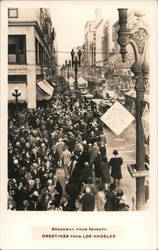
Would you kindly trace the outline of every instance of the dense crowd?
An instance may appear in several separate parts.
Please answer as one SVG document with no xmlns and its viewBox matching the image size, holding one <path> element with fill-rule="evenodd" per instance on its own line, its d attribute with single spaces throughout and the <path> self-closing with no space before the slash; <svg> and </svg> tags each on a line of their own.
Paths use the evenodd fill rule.
<svg viewBox="0 0 158 250">
<path fill-rule="evenodd" d="M 27 210 L 40 211 L 51 210 L 74 211 L 116 211 L 129 210 L 123 190 L 119 189 L 119 182 L 122 177 L 121 168 L 123 161 L 119 155 L 117 150 L 113 150 L 113 157 L 108 161 L 106 154 L 107 141 L 105 136 L 103 124 L 99 118 L 94 104 L 92 102 L 83 100 L 79 103 L 72 98 L 55 96 L 47 106 L 37 108 L 36 110 L 31 111 L 24 109 L 18 112 L 18 120 L 13 113 L 9 113 L 8 132 L 8 209 L 13 210 Z M 64 176 L 65 180 L 62 183 L 57 174 L 58 169 L 64 169 Z"/>
</svg>

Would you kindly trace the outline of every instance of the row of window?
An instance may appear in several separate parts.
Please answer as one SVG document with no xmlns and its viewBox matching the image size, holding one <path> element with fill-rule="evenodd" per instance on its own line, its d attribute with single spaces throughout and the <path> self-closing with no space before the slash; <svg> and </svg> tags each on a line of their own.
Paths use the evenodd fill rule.
<svg viewBox="0 0 158 250">
<path fill-rule="evenodd" d="M 24 35 L 9 35 L 8 38 L 8 63 L 11 64 L 26 64 L 27 60 L 26 59 L 26 36 Z M 42 46 L 36 38 L 35 41 L 35 48 L 36 60 L 36 64 L 43 66 L 47 66 L 49 63 L 49 59 L 48 55 Z"/>
<path fill-rule="evenodd" d="M 37 65 L 41 65 L 45 66 L 49 65 L 49 59 L 48 55 L 40 43 L 37 39 L 35 39 L 35 43 L 36 57 L 36 63 Z"/>
</svg>

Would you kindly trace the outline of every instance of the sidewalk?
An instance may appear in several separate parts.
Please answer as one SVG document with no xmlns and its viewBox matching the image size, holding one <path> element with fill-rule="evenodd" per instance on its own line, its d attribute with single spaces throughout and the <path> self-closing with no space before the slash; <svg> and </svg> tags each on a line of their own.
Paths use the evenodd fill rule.
<svg viewBox="0 0 158 250">
<path fill-rule="evenodd" d="M 135 197 L 135 192 L 136 186 L 135 179 L 131 177 L 128 171 L 127 166 L 128 164 L 135 163 L 136 146 L 135 143 L 136 138 L 135 131 L 135 122 L 132 122 L 128 127 L 120 136 L 115 135 L 115 133 L 110 130 L 111 129 L 105 128 L 105 132 L 107 139 L 107 154 L 108 160 L 113 156 L 112 153 L 114 149 L 118 149 L 119 154 L 123 159 L 122 173 L 123 177 L 121 181 L 120 187 L 124 192 L 127 198 L 128 204 L 131 210 L 132 206 L 132 197 Z"/>
</svg>

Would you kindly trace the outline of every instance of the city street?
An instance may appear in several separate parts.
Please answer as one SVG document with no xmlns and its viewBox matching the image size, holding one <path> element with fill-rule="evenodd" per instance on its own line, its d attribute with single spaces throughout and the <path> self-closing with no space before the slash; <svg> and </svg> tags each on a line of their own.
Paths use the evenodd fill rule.
<svg viewBox="0 0 158 250">
<path fill-rule="evenodd" d="M 111 156 L 112 151 L 116 148 L 123 159 L 122 173 L 123 177 L 120 187 L 121 188 L 123 189 L 126 195 L 128 200 L 128 204 L 132 207 L 132 197 L 136 198 L 135 197 L 135 181 L 136 180 L 131 177 L 127 168 L 127 164 L 131 164 L 135 163 L 135 148 L 136 150 L 135 141 L 135 122 L 133 122 L 120 136 L 116 136 L 114 133 L 107 129 L 106 131 L 107 141 L 108 141 L 107 154 L 108 158 L 112 157 Z"/>
</svg>

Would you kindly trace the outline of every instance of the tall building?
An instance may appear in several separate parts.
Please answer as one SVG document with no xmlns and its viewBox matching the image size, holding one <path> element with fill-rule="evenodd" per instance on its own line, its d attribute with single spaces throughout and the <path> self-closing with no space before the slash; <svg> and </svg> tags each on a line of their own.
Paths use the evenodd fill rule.
<svg viewBox="0 0 158 250">
<path fill-rule="evenodd" d="M 110 20 L 107 20 L 107 19 L 102 9 L 96 9 L 95 14 L 95 21 L 96 39 L 96 66 L 101 67 L 103 67 L 108 61 L 109 57 L 109 53 L 111 53 L 113 44 L 112 37 L 112 25 Z"/>
<path fill-rule="evenodd" d="M 96 67 L 99 67 L 103 66 L 103 56 L 102 45 L 103 29 L 104 25 L 103 10 L 101 9 L 96 9 L 95 14 L 95 22 L 96 38 Z"/>
<path fill-rule="evenodd" d="M 88 21 L 85 26 L 85 36 L 84 51 L 85 55 L 84 53 L 84 64 L 88 66 L 92 66 L 95 65 L 96 57 L 96 55 L 95 50 L 96 52 L 95 43 L 96 39 L 95 28 L 95 21 Z"/>
<path fill-rule="evenodd" d="M 47 82 L 51 77 L 53 72 L 54 54 L 55 53 L 54 48 L 55 31 L 52 25 L 51 16 L 50 18 L 49 10 L 44 8 L 35 8 L 31 9 L 21 8 L 9 8 L 8 11 L 8 96 L 9 102 L 13 102 L 15 98 L 12 94 L 13 91 L 18 88 L 21 93 L 21 96 L 19 96 L 19 102 L 26 102 L 29 109 L 35 109 L 36 107 L 37 100 L 48 99 L 52 96 L 53 92 L 53 87 Z"/>
</svg>

